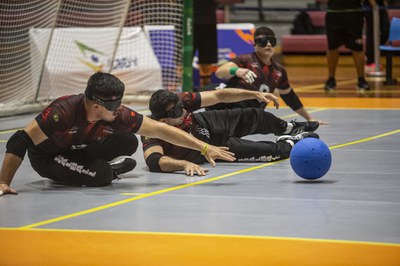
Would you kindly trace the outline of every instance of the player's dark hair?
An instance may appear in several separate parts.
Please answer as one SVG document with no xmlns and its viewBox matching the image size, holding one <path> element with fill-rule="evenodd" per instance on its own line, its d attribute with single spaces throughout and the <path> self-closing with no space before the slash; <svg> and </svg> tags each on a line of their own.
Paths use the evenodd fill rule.
<svg viewBox="0 0 400 266">
<path fill-rule="evenodd" d="M 254 37 L 255 38 L 259 36 L 263 36 L 261 35 L 268 36 L 275 36 L 275 34 L 273 30 L 267 27 L 261 26 L 263 27 L 260 27 L 255 30 Z"/>
<path fill-rule="evenodd" d="M 155 119 L 159 119 L 163 117 L 167 111 L 167 109 L 171 104 L 175 104 L 178 103 L 179 99 L 178 95 L 172 92 L 165 90 L 161 89 L 153 93 L 150 99 L 149 104 L 149 108 L 151 112 L 151 116 Z"/>
<path fill-rule="evenodd" d="M 125 87 L 124 83 L 114 75 L 107 73 L 97 72 L 90 77 L 87 83 L 87 86 L 85 91 L 85 95 L 93 95 L 105 100 L 108 100 L 115 96 L 119 98 L 123 96 Z"/>
</svg>

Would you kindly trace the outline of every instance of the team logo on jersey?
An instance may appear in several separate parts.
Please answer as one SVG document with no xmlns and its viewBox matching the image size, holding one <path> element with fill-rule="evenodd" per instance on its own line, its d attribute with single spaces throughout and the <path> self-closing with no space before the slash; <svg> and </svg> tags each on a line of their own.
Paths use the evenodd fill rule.
<svg viewBox="0 0 400 266">
<path fill-rule="evenodd" d="M 269 86 L 265 84 L 261 84 L 259 88 L 259 91 L 262 92 L 270 92 L 270 90 Z"/>
<path fill-rule="evenodd" d="M 196 132 L 200 135 L 207 137 L 209 140 L 210 138 L 210 134 L 208 129 L 200 127 L 199 126 L 196 130 Z"/>
<path fill-rule="evenodd" d="M 78 131 L 78 127 L 76 126 L 74 126 L 70 129 L 69 129 L 67 133 L 70 134 L 76 134 Z"/>
<path fill-rule="evenodd" d="M 278 82 L 278 80 L 282 77 L 283 73 L 281 71 L 275 70 L 276 71 L 273 71 L 272 75 L 274 80 L 276 81 L 274 82 Z"/>
<path fill-rule="evenodd" d="M 42 117 L 45 122 L 49 117 L 50 113 L 51 113 L 52 109 L 51 107 L 47 107 L 42 113 Z"/>
<path fill-rule="evenodd" d="M 76 145 L 72 145 L 70 149 L 73 150 L 78 150 L 83 149 L 87 147 L 87 144 L 80 144 Z"/>
<path fill-rule="evenodd" d="M 251 65 L 252 69 L 256 69 L 259 68 L 259 64 L 256 62 L 255 62 L 251 63 Z"/>
<path fill-rule="evenodd" d="M 108 126 L 107 126 L 103 128 L 103 133 L 108 134 L 112 134 L 116 131 L 114 129 Z"/>
<path fill-rule="evenodd" d="M 59 121 L 59 117 L 58 114 L 55 114 L 52 116 L 54 121 L 57 122 Z"/>
</svg>

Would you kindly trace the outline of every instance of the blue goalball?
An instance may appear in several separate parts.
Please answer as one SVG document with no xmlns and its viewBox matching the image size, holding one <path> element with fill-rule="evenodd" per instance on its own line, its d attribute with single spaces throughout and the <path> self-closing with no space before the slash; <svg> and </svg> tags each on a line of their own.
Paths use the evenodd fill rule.
<svg viewBox="0 0 400 266">
<path fill-rule="evenodd" d="M 329 170 L 331 165 L 332 160 L 331 153 L 328 147 L 322 140 L 315 138 L 305 138 L 295 144 L 291 151 L 290 156 L 290 163 L 292 168 L 297 175 L 305 179 L 310 180 L 314 180 L 320 178 L 326 174 Z"/>
</svg>

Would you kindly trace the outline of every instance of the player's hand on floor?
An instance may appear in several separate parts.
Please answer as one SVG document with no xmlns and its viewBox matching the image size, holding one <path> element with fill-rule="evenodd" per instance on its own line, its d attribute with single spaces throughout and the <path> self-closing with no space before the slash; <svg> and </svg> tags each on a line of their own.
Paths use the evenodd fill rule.
<svg viewBox="0 0 400 266">
<path fill-rule="evenodd" d="M 201 176 L 205 176 L 208 171 L 208 170 L 203 168 L 196 164 L 189 162 L 187 162 L 184 166 L 184 170 L 187 176 L 192 176 L 196 175 Z"/>
<path fill-rule="evenodd" d="M 0 184 L 0 196 L 6 194 L 16 194 L 14 195 L 18 194 L 16 190 L 12 189 L 9 185 L 5 184 Z"/>
<path fill-rule="evenodd" d="M 234 153 L 230 152 L 228 147 L 218 147 L 211 145 L 210 144 L 207 150 L 207 151 L 204 156 L 205 156 L 206 160 L 214 167 L 216 165 L 215 160 L 218 159 L 226 161 L 233 161 L 235 160 Z"/>
</svg>

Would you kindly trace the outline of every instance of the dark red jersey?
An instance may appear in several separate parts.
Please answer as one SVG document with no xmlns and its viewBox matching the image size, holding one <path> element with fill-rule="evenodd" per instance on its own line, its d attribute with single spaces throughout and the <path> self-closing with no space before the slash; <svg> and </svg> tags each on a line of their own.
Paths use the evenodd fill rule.
<svg viewBox="0 0 400 266">
<path fill-rule="evenodd" d="M 290 88 L 288 77 L 285 68 L 280 64 L 271 59 L 272 63 L 271 65 L 265 65 L 257 56 L 256 53 L 246 54 L 240 55 L 235 58 L 229 60 L 242 68 L 246 68 L 254 72 L 258 76 L 252 84 L 246 82 L 242 79 L 235 76 L 226 82 L 227 87 L 234 88 L 241 88 L 249 90 L 268 92 L 273 93 L 275 89 L 282 90 Z"/>
<path fill-rule="evenodd" d="M 181 159 L 187 160 L 193 162 L 200 163 L 204 162 L 204 157 L 197 151 L 185 148 L 171 144 L 165 141 L 159 139 L 142 136 L 141 138 L 143 146 L 143 151 L 145 151 L 151 147 L 156 146 L 161 146 L 164 151 L 164 155 L 169 156 L 176 159 Z M 176 127 L 185 131 L 189 133 L 198 138 L 203 139 L 201 135 L 201 130 L 199 130 L 196 121 L 193 117 L 194 116 L 193 112 L 201 108 L 201 98 L 200 93 L 190 92 L 185 92 L 183 93 L 179 93 L 177 94 L 180 98 L 183 104 L 183 107 L 187 112 L 184 118 L 184 121 L 182 125 Z"/>
<path fill-rule="evenodd" d="M 100 142 L 110 135 L 114 133 L 132 132 L 133 133 L 137 132 L 140 127 L 144 116 L 124 106 L 120 109 L 116 118 L 113 122 L 99 121 L 95 123 L 91 123 L 86 120 L 86 114 L 84 106 L 84 94 L 65 96 L 55 100 L 40 114 L 35 118 L 39 126 L 49 139 L 35 147 L 36 150 L 49 154 L 56 154 L 63 151 L 83 148 L 90 144 Z"/>
</svg>

